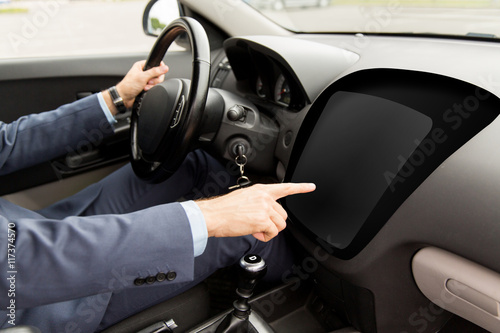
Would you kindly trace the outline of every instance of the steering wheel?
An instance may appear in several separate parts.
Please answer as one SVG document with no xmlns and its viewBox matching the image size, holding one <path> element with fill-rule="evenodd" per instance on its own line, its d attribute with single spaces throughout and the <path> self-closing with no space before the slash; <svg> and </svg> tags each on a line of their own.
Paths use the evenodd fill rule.
<svg viewBox="0 0 500 333">
<path fill-rule="evenodd" d="M 147 92 L 142 92 L 135 100 L 131 117 L 131 164 L 136 175 L 145 181 L 156 183 L 163 181 L 172 175 L 179 167 L 189 152 L 196 146 L 202 122 L 209 87 L 210 69 L 210 48 L 207 35 L 201 24 L 192 18 L 182 17 L 173 21 L 162 32 L 153 46 L 145 65 L 144 70 L 157 66 L 161 63 L 168 48 L 179 35 L 186 33 L 192 48 L 192 72 L 191 81 L 180 79 L 168 79 L 152 88 Z"/>
</svg>

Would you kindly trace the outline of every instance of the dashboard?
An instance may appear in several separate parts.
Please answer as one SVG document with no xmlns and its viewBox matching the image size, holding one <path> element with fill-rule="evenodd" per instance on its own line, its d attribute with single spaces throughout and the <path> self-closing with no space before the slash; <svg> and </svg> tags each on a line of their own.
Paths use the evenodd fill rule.
<svg viewBox="0 0 500 333">
<path fill-rule="evenodd" d="M 275 124 L 277 133 L 274 156 L 266 156 L 266 160 L 277 161 L 275 173 L 279 180 L 298 182 L 309 181 L 325 185 L 312 194 L 283 200 L 293 221 L 311 238 L 319 239 L 333 248 L 333 254 L 340 258 L 350 259 L 359 253 L 371 240 L 400 206 L 440 164 L 497 117 L 500 103 L 497 99 L 485 99 L 481 104 L 481 116 L 476 113 L 465 116 L 468 121 L 464 122 L 443 111 L 458 101 L 464 100 L 473 95 L 483 96 L 475 85 L 434 73 L 390 68 L 370 68 L 354 71 L 340 78 L 327 75 L 331 67 L 338 72 L 350 71 L 359 58 L 344 49 L 326 45 L 326 60 L 308 59 L 315 53 L 325 54 L 325 49 L 316 52 L 314 47 L 325 48 L 323 44 L 281 37 L 230 38 L 225 44 L 225 52 L 235 76 L 233 86 L 261 112 L 261 118 Z M 316 82 L 327 82 L 319 93 L 312 93 Z M 249 146 L 259 145 L 249 135 Z M 307 58 L 298 51 L 307 47 Z M 314 80 L 305 74 L 316 73 Z M 301 67 L 304 63 L 309 66 L 305 72 Z M 342 57 L 330 57 L 340 52 Z M 319 75 L 319 68 L 325 72 Z"/>
<path fill-rule="evenodd" d="M 329 46 L 304 40 L 270 36 L 252 36 L 241 38 L 230 38 L 224 44 L 224 49 L 237 81 L 237 87 L 239 91 L 258 98 L 262 101 L 285 108 L 291 112 L 301 111 L 306 105 L 311 103 L 326 86 L 333 81 L 336 77 L 359 59 L 356 54 L 333 46 Z M 310 52 L 315 49 L 319 52 Z"/>
<path fill-rule="evenodd" d="M 416 287 L 410 263 L 416 252 L 427 244 L 440 247 L 494 269 L 499 269 L 493 249 L 498 249 L 497 240 L 486 235 L 498 233 L 497 211 L 487 204 L 500 187 L 494 165 L 500 162 L 495 143 L 500 141 L 499 132 L 500 92 L 491 64 L 500 50 L 499 44 L 471 41 L 373 36 L 318 35 L 287 37 L 262 36 L 231 38 L 224 43 L 224 53 L 232 70 L 221 86 L 249 101 L 247 106 L 273 127 L 273 136 L 266 146 L 273 150 L 257 150 L 255 161 L 273 161 L 265 169 L 279 181 L 311 181 L 319 185 L 314 193 L 281 200 L 289 215 L 290 232 L 311 257 L 321 256 L 321 263 L 332 275 L 317 276 L 319 284 L 341 300 L 343 296 L 333 281 L 345 279 L 369 290 L 358 302 L 384 304 L 378 307 L 377 326 L 397 330 L 408 324 L 408 315 L 414 311 L 416 303 L 425 307 L 429 302 Z M 244 136 L 251 145 L 260 146 L 258 135 L 237 124 L 240 129 L 230 134 Z M 369 323 L 358 325 L 368 332 L 373 331 Z M 473 226 L 478 222 L 482 230 L 491 230 L 484 234 Z M 477 56 L 469 57 L 472 49 Z M 383 275 L 385 279 L 372 279 Z"/>
<path fill-rule="evenodd" d="M 218 154 L 231 160 L 231 148 L 227 148 L 236 138 L 244 140 L 257 149 L 251 151 L 252 155 L 248 163 L 248 170 L 263 174 L 272 174 L 280 181 L 284 179 L 292 147 L 303 119 L 312 103 L 326 87 L 332 83 L 340 74 L 354 64 L 360 58 L 357 54 L 337 47 L 300 39 L 271 36 L 249 36 L 230 38 L 224 42 L 224 53 L 212 80 L 212 87 L 219 88 L 236 94 L 244 99 L 240 101 L 246 109 L 256 111 L 249 113 L 254 120 L 257 113 L 261 123 L 230 122 L 224 116 L 220 134 L 216 139 L 215 146 Z"/>
</svg>

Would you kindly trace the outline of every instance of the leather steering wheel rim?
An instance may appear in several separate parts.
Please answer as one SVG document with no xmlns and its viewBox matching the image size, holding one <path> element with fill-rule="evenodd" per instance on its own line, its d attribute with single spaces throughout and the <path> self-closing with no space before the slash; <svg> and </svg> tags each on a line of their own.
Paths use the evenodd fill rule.
<svg viewBox="0 0 500 333">
<path fill-rule="evenodd" d="M 198 139 L 209 87 L 210 71 L 210 48 L 207 35 L 200 23 L 190 17 L 181 17 L 170 23 L 162 32 L 153 46 L 145 65 L 144 70 L 157 66 L 161 63 L 169 47 L 179 35 L 185 32 L 190 42 L 192 53 L 192 73 L 190 85 L 186 80 L 173 79 L 176 89 L 181 92 L 176 95 L 159 92 L 161 88 L 157 85 L 147 92 L 142 92 L 136 99 L 132 110 L 130 131 L 131 165 L 136 175 L 143 180 L 154 183 L 160 182 L 171 176 L 179 167 L 189 152 L 195 148 Z M 167 110 L 167 117 L 162 110 L 162 106 L 153 110 L 145 110 L 145 106 L 156 102 L 148 102 L 154 97 L 150 97 L 147 104 L 148 94 L 155 95 L 162 94 L 171 99 L 176 98 L 174 105 L 175 110 Z M 159 130 L 163 133 L 156 138 L 147 137 L 149 131 L 141 122 L 146 116 L 149 120 L 143 120 L 144 124 L 148 122 L 156 126 L 156 118 L 160 119 L 168 118 L 165 122 L 170 125 Z M 162 86 L 166 87 L 169 83 L 167 79 Z M 143 142 L 155 141 L 148 145 Z M 145 148 L 150 148 L 147 154 Z M 188 88 L 188 94 L 184 93 Z"/>
</svg>

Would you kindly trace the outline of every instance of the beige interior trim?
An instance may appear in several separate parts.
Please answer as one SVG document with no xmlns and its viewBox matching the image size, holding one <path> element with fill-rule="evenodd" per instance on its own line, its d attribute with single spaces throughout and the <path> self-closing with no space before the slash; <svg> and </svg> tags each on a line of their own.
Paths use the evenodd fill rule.
<svg viewBox="0 0 500 333">
<path fill-rule="evenodd" d="M 492 332 L 500 332 L 500 274 L 473 262 L 441 249 L 433 247 L 428 247 L 419 251 L 414 257 L 412 263 L 413 274 L 418 287 L 427 298 L 437 305 Z"/>
</svg>

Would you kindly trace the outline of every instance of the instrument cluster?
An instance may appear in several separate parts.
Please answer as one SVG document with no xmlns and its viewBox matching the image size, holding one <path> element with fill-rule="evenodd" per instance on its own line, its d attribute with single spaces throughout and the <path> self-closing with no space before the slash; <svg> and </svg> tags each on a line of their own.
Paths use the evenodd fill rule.
<svg viewBox="0 0 500 333">
<path fill-rule="evenodd" d="M 258 75 L 255 81 L 255 93 L 260 97 L 269 100 L 278 104 L 285 107 L 290 107 L 292 100 L 292 90 L 288 81 L 284 74 L 280 73 L 274 79 L 274 77 L 270 80 L 264 80 L 261 75 Z"/>
<path fill-rule="evenodd" d="M 248 96 L 265 106 L 277 106 L 291 112 L 297 112 L 303 109 L 310 102 L 302 84 L 293 69 L 281 54 L 265 46 L 252 41 L 238 38 L 233 38 L 226 41 L 224 45 L 226 54 L 237 81 L 237 89 Z"/>
</svg>

